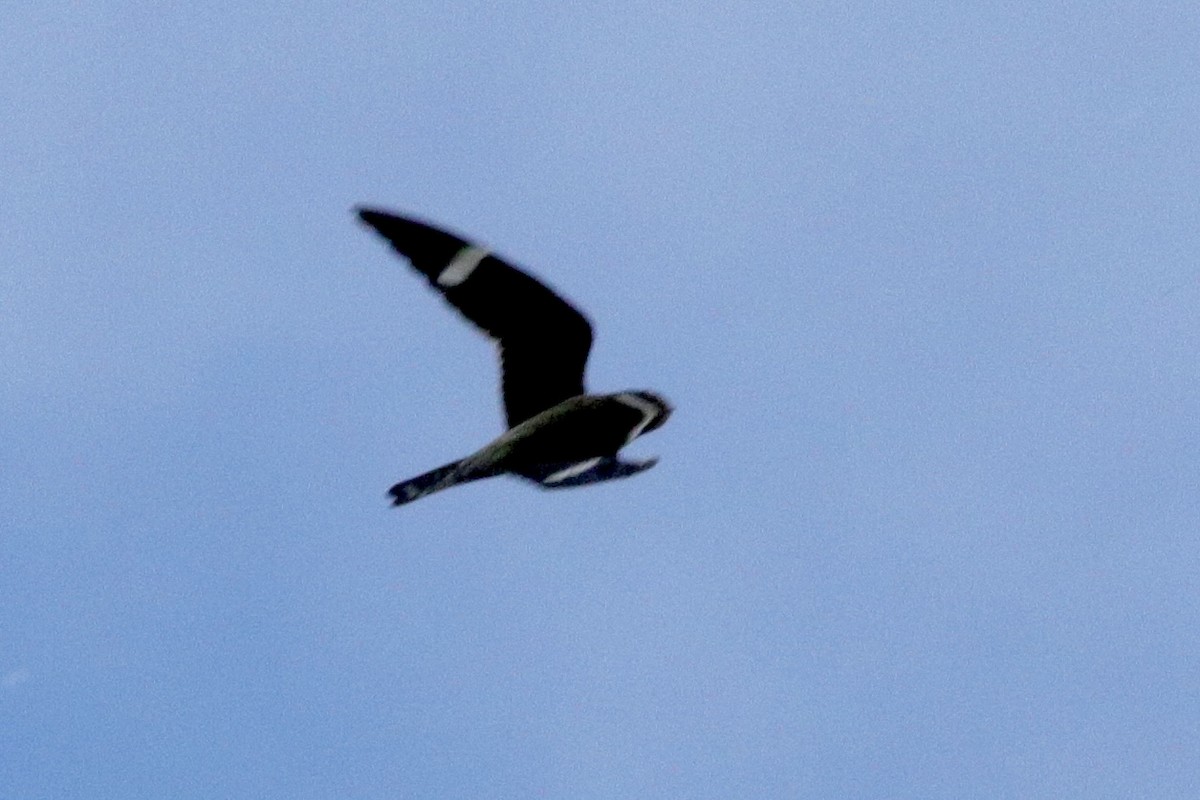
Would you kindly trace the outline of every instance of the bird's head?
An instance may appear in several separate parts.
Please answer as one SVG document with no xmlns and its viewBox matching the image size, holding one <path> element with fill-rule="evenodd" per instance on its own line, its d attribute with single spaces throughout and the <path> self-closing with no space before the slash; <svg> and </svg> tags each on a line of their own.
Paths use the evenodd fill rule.
<svg viewBox="0 0 1200 800">
<path fill-rule="evenodd" d="M 673 410 L 672 406 L 663 398 L 659 395 L 648 391 L 641 390 L 624 392 L 616 396 L 619 401 L 642 412 L 643 418 L 630 437 L 630 440 L 662 426 L 671 414 Z"/>
</svg>

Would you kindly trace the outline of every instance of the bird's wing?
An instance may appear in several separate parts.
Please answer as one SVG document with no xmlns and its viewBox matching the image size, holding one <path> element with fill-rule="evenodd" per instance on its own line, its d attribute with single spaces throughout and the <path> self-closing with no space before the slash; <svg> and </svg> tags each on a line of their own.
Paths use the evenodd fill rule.
<svg viewBox="0 0 1200 800">
<path fill-rule="evenodd" d="M 559 464 L 543 465 L 516 473 L 546 488 L 568 488 L 627 477 L 650 468 L 658 463 L 658 458 L 653 458 L 643 461 L 623 461 L 615 457 L 598 457 L 572 464 Z"/>
<path fill-rule="evenodd" d="M 585 316 L 532 276 L 463 238 L 420 221 L 373 209 L 359 208 L 358 216 L 384 237 L 465 317 L 499 342 L 501 362 L 502 393 L 508 426 L 512 427 L 561 402 L 584 391 L 583 378 L 593 332 Z"/>
</svg>

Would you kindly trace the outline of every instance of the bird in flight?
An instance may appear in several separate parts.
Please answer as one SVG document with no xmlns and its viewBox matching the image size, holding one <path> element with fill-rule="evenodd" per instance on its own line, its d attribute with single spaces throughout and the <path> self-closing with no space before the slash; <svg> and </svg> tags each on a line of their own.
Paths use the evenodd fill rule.
<svg viewBox="0 0 1200 800">
<path fill-rule="evenodd" d="M 596 395 L 584 392 L 584 372 L 593 337 L 591 325 L 581 313 L 538 280 L 485 249 L 457 235 L 421 221 L 380 210 L 356 208 L 359 218 L 386 239 L 440 294 L 468 320 L 497 342 L 500 356 L 502 395 L 508 430 L 471 455 L 394 485 L 388 492 L 397 506 L 455 485 L 503 474 L 514 474 L 546 488 L 573 487 L 632 475 L 656 465 L 657 459 L 621 461 L 617 452 L 632 440 L 663 425 L 673 408 L 657 393 L 641 390 Z"/>
</svg>

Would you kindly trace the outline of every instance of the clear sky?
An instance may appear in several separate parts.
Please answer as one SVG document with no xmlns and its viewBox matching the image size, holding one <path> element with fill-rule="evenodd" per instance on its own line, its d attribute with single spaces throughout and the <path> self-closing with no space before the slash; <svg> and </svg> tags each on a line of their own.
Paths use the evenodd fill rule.
<svg viewBox="0 0 1200 800">
<path fill-rule="evenodd" d="M 766 3 L 75 3 L 9 3 L 0 32 L 0 406 L 0 798 L 32 798 L 1200 798 L 1200 8 L 1194 2 Z M 475 483 L 393 510 L 384 493 L 392 483 L 470 452 L 501 431 L 494 352 L 350 214 L 362 202 L 414 212 L 467 233 L 535 272 L 588 313 L 598 333 L 588 380 L 595 391 L 653 388 L 677 406 L 670 423 L 630 448 L 662 463 L 632 480 L 551 493 L 509 478 Z"/>
</svg>

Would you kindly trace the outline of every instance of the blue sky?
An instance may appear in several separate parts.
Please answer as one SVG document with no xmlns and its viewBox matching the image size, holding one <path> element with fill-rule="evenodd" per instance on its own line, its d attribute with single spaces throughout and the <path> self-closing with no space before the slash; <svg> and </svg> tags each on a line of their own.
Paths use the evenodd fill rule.
<svg viewBox="0 0 1200 800">
<path fill-rule="evenodd" d="M 0 51 L 0 209 L 0 360 L 0 717 L 2 798 L 616 798 L 1194 798 L 1200 790 L 1200 360 L 1200 149 L 1200 12 L 1193 3 L 698 3 L 582 8 L 556 3 L 211 4 L 195 7 L 45 2 L 7 9 Z M 538 274 L 589 313 L 598 333 L 588 379 L 596 391 L 654 388 L 677 406 L 670 423 L 630 448 L 662 463 L 632 480 L 551 494 L 510 479 L 479 482 L 393 510 L 384 494 L 391 483 L 470 452 L 501 430 L 493 352 L 350 215 L 363 202 L 415 212 L 470 234 Z"/>
</svg>

